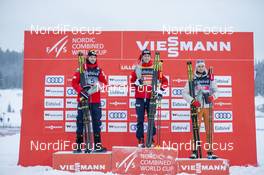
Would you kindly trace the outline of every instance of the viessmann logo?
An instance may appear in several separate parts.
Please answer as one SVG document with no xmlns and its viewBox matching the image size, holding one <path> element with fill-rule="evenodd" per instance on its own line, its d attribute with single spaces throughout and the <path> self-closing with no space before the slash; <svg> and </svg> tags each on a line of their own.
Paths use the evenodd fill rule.
<svg viewBox="0 0 264 175">
<path fill-rule="evenodd" d="M 57 58 L 60 54 L 61 53 L 66 53 L 67 51 L 66 45 L 68 42 L 68 36 L 65 36 L 61 38 L 61 39 L 51 46 L 46 47 L 46 52 L 47 54 L 56 53 L 55 57 Z"/>
<path fill-rule="evenodd" d="M 98 170 L 96 171 L 100 170 L 101 171 L 106 169 L 106 165 L 104 164 L 82 164 L 78 162 L 79 163 L 69 164 L 63 164 L 59 165 L 60 170 L 72 171 L 76 172 L 85 171 L 93 171 Z"/>
<path fill-rule="evenodd" d="M 181 51 L 190 51 L 197 52 L 195 51 L 212 52 L 230 52 L 231 50 L 231 42 L 229 41 L 180 41 L 178 37 L 176 36 L 170 36 L 166 39 L 168 40 L 150 41 L 143 41 L 145 42 L 140 41 L 136 41 L 136 43 L 137 47 L 141 50 L 148 48 L 153 51 L 155 50 L 158 51 L 165 51 L 168 53 L 168 57 L 177 57 L 179 56 Z"/>
</svg>

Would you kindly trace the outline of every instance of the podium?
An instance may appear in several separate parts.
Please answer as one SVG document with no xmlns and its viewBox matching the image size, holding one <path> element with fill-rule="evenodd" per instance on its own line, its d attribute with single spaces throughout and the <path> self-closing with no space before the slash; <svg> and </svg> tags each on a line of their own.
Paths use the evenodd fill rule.
<svg viewBox="0 0 264 175">
<path fill-rule="evenodd" d="M 157 175 L 172 175 L 184 173 L 192 174 L 211 175 L 229 175 L 229 161 L 225 159 L 217 159 L 213 160 L 203 159 L 198 159 L 178 158 L 178 152 L 177 150 L 161 148 L 141 148 L 133 147 L 117 146 L 113 146 L 112 152 L 108 151 L 104 153 L 88 153 L 90 154 L 83 153 L 61 152 L 57 152 L 53 154 L 53 168 L 59 170 L 64 171 L 77 172 L 82 171 L 105 172 L 111 172 L 119 174 L 132 175 L 144 174 Z"/>
</svg>

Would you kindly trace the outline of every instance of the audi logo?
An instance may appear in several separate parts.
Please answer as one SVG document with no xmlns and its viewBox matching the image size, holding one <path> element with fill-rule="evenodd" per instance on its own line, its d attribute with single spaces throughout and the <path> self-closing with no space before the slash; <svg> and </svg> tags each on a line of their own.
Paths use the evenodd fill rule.
<svg viewBox="0 0 264 175">
<path fill-rule="evenodd" d="M 127 115 L 125 112 L 110 112 L 108 116 L 109 116 L 110 119 L 125 119 Z"/>
<path fill-rule="evenodd" d="M 67 88 L 67 95 L 77 95 L 76 91 L 73 89 L 69 88 L 68 90 Z"/>
<path fill-rule="evenodd" d="M 172 92 L 173 95 L 182 95 L 182 89 L 173 89 Z"/>
<path fill-rule="evenodd" d="M 230 112 L 219 112 L 215 113 L 215 119 L 231 119 L 232 115 Z"/>
<path fill-rule="evenodd" d="M 62 77 L 47 77 L 46 80 L 47 83 L 60 84 L 64 82 L 64 78 Z"/>
</svg>

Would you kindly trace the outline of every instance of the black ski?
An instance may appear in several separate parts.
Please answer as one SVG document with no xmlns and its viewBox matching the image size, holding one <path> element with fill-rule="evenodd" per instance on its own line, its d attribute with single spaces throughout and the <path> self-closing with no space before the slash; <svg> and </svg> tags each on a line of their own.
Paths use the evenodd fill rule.
<svg viewBox="0 0 264 175">
<path fill-rule="evenodd" d="M 152 84 L 152 89 L 150 101 L 149 107 L 148 120 L 147 137 L 146 143 L 146 147 L 151 147 L 152 143 L 153 135 L 155 124 L 155 117 L 157 105 L 157 97 L 156 93 L 158 84 L 158 75 L 160 60 L 160 56 L 158 52 L 156 52 L 153 66 L 153 74 L 152 81 L 151 86 Z"/>
<path fill-rule="evenodd" d="M 83 115 L 83 120 L 84 132 L 83 137 L 84 135 L 85 151 L 86 153 L 90 153 L 92 150 L 93 143 L 92 142 L 92 124 L 90 111 L 89 106 L 89 97 L 88 93 L 84 92 L 80 94 L 82 94 L 81 101 L 81 108 Z M 84 68 L 85 60 L 86 59 L 82 56 L 83 55 L 79 53 L 78 58 L 79 67 L 80 77 L 80 83 L 83 88 L 85 84 Z"/>
<path fill-rule="evenodd" d="M 190 104 L 191 110 L 192 128 L 193 133 L 194 145 L 194 151 L 196 155 L 196 158 L 202 158 L 202 151 L 200 143 L 200 136 L 198 122 L 198 110 L 195 106 L 191 105 Z M 188 61 L 187 64 L 188 80 L 190 96 L 194 98 L 195 98 L 195 90 L 193 77 L 192 62 L 190 61 Z M 198 142 L 198 146 L 197 144 Z"/>
</svg>

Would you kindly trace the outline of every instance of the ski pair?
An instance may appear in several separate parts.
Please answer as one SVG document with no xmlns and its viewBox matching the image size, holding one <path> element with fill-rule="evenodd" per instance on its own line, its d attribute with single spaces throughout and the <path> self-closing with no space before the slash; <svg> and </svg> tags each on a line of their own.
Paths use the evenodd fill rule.
<svg viewBox="0 0 264 175">
<path fill-rule="evenodd" d="M 161 76 L 162 78 L 162 63 L 164 63 L 160 60 L 160 56 L 159 52 L 156 52 L 153 66 L 153 73 L 151 86 L 152 88 L 151 92 L 151 96 L 149 105 L 148 122 L 147 134 L 146 145 L 147 148 L 151 147 L 153 143 L 153 136 L 155 124 L 155 118 L 157 110 L 157 106 L 161 107 L 160 106 L 160 98 L 158 98 L 157 94 L 156 94 L 160 84 L 159 79 Z M 157 145 L 161 144 L 160 143 L 160 126 L 161 122 L 160 117 L 158 117 L 157 124 Z"/>
</svg>

